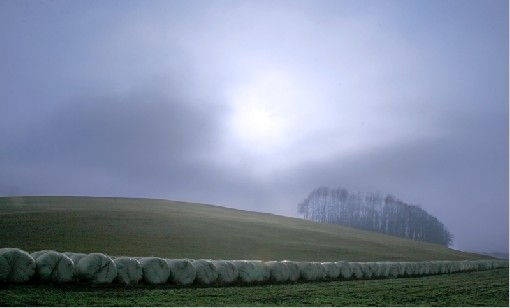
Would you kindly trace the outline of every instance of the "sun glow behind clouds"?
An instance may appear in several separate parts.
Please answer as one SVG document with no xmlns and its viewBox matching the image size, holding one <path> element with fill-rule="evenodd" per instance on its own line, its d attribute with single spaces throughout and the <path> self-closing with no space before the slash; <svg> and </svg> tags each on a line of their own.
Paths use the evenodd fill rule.
<svg viewBox="0 0 510 308">
<path fill-rule="evenodd" d="M 230 139 L 238 146 L 240 150 L 249 154 L 260 155 L 272 155 L 286 148 L 292 141 L 292 132 L 296 130 L 295 115 L 292 106 L 298 103 L 296 95 L 298 90 L 287 75 L 277 72 L 268 72 L 257 76 L 249 81 L 238 85 L 229 93 L 229 102 L 232 107 L 232 111 L 229 123 Z"/>
</svg>

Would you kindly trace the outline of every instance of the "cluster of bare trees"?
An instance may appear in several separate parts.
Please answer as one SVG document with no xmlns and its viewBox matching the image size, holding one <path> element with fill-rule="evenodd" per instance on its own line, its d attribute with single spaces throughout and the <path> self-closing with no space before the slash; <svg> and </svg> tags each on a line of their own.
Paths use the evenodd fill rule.
<svg viewBox="0 0 510 308">
<path fill-rule="evenodd" d="M 332 189 L 327 187 L 320 187 L 313 190 L 307 198 L 298 205 L 298 213 L 303 215 L 305 219 L 323 223 L 338 224 L 370 231 L 378 232 L 409 239 L 434 243 L 447 246 L 452 243 L 453 236 L 439 220 L 416 205 L 407 204 L 393 196 L 389 195 L 384 197 L 377 193 L 351 193 L 343 188 Z"/>
</svg>

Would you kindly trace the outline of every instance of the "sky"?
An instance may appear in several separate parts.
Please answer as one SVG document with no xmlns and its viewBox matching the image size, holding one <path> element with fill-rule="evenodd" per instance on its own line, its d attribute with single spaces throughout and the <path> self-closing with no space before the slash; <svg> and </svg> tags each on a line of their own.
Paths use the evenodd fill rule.
<svg viewBox="0 0 510 308">
<path fill-rule="evenodd" d="M 65 195 L 142 197 L 189 201 L 297 217 L 297 206 L 316 186 L 343 187 L 351 191 L 389 193 L 408 203 L 417 204 L 444 223 L 454 236 L 454 249 L 491 252 L 508 250 L 509 193 L 508 189 L 509 1 L 456 0 L 256 1 L 123 1 L 0 0 L 0 196 L 27 195 Z"/>
</svg>

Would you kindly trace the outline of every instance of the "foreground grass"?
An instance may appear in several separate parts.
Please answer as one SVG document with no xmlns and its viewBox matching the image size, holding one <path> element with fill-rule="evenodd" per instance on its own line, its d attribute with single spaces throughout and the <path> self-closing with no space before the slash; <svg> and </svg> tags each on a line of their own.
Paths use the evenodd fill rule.
<svg viewBox="0 0 510 308">
<path fill-rule="evenodd" d="M 114 198 L 65 197 L 14 197 L 0 199 L 0 247 L 16 247 L 29 252 L 46 249 L 86 253 L 91 252 L 101 252 L 114 256 L 154 256 L 170 258 L 254 259 L 267 260 L 326 261 L 413 261 L 436 260 L 477 260 L 489 257 L 466 253 L 439 246 L 335 225 L 321 224 L 294 218 L 231 209 L 215 206 L 163 200 Z"/>
<path fill-rule="evenodd" d="M 62 285 L 0 285 L 0 306 L 497 306 L 508 307 L 509 301 L 508 268 L 487 271 L 423 277 L 377 280 L 343 281 L 278 285 L 194 288 L 179 288 L 168 286 L 140 286 L 125 288 L 118 286 Z"/>
</svg>

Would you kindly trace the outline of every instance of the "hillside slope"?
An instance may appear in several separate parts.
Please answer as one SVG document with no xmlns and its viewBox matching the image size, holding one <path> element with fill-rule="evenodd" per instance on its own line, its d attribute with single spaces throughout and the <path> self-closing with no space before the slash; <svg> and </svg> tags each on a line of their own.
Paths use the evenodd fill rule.
<svg viewBox="0 0 510 308">
<path fill-rule="evenodd" d="M 392 260 L 397 261 L 483 259 L 488 257 L 458 251 L 431 244 L 407 240 L 375 233 L 334 225 L 321 224 L 294 218 L 231 209 L 215 206 L 163 200 L 118 198 L 66 197 L 2 197 L 0 201 L 0 247 L 15 247 L 30 251 L 45 249 L 79 252 L 103 252 L 111 255 L 156 256 L 171 258 L 254 259 L 268 260 L 325 261 L 347 260 L 366 261 Z"/>
</svg>

